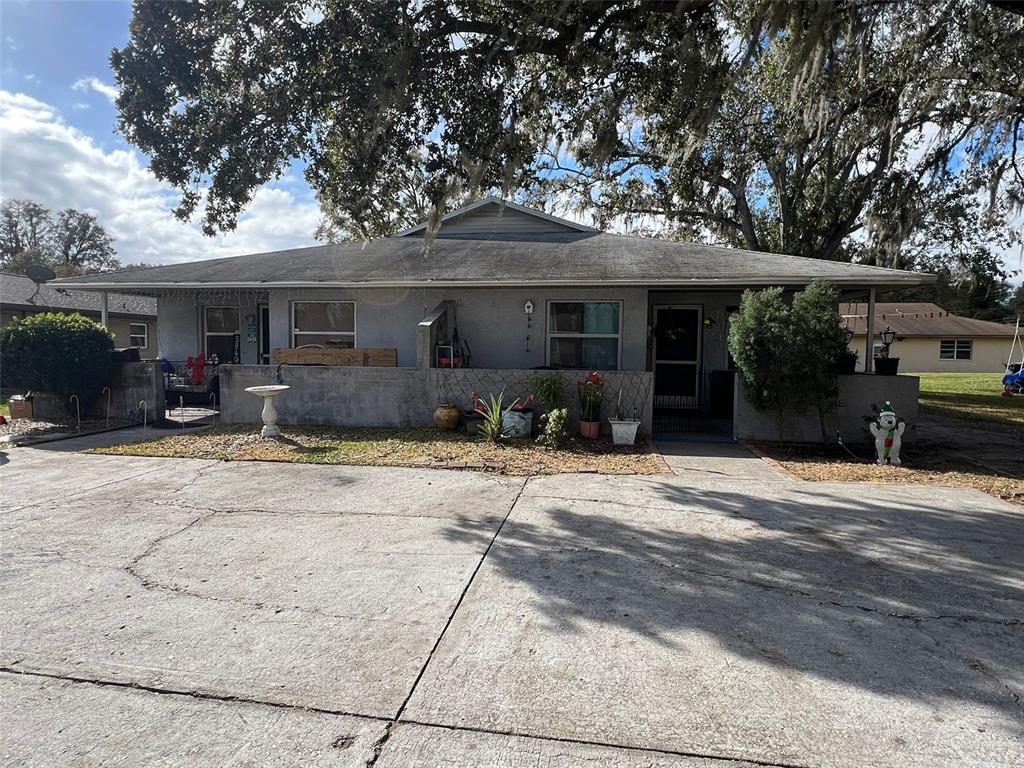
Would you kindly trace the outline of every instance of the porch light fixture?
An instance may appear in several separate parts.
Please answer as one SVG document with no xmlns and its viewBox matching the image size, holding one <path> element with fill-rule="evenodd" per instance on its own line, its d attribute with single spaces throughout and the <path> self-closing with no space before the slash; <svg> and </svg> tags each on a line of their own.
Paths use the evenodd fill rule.
<svg viewBox="0 0 1024 768">
<path fill-rule="evenodd" d="M 845 327 L 841 330 L 843 330 L 844 339 L 847 346 L 849 346 L 853 339 L 855 334 L 853 330 L 849 327 Z"/>
<path fill-rule="evenodd" d="M 883 345 L 887 348 L 891 346 L 896 337 L 897 333 L 888 326 L 887 326 L 886 330 L 881 332 L 880 337 Z"/>
</svg>

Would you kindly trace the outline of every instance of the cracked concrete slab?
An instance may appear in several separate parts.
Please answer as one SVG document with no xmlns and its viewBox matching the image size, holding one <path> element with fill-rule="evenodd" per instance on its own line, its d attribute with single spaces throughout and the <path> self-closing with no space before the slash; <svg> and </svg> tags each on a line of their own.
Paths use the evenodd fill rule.
<svg viewBox="0 0 1024 768">
<path fill-rule="evenodd" d="M 531 483 L 501 535 L 503 543 L 605 551 L 706 575 L 719 575 L 835 603 L 907 617 L 951 617 L 998 623 L 1024 623 L 1024 574 L 1005 566 L 1020 558 L 1019 532 L 1024 526 L 1024 513 L 987 496 L 966 499 L 956 492 L 948 506 L 935 507 L 935 490 L 925 499 L 918 489 L 897 489 L 885 499 L 850 500 L 850 487 L 780 486 L 709 490 L 650 480 L 645 495 L 658 494 L 647 506 L 632 503 L 627 492 L 621 502 L 577 498 L 557 496 L 554 484 Z M 463 535 L 472 530 L 472 522 L 460 523 Z"/>
<path fill-rule="evenodd" d="M 79 495 L 151 473 L 167 469 L 166 463 L 147 458 L 91 455 L 71 455 L 50 451 L 32 448 L 14 448 L 6 454 L 8 461 L 2 466 L 3 484 L 0 499 L 0 512 L 6 512 L 26 505 L 37 504 L 50 500 L 56 503 Z M 184 462 L 185 466 L 209 464 L 209 462 Z"/>
<path fill-rule="evenodd" d="M 433 470 L 326 465 L 288 465 L 253 462 L 221 462 L 216 477 L 203 477 L 172 495 L 175 504 L 225 511 L 256 511 L 327 514 L 345 514 L 448 518 L 457 516 L 491 520 L 504 516 L 512 498 L 522 485 L 520 480 L 468 472 L 440 472 Z"/>
<path fill-rule="evenodd" d="M 257 479 L 252 472 L 231 473 L 218 464 L 174 471 L 169 465 L 150 478 L 78 497 L 65 505 L 18 509 L 7 519 L 0 612 L 11 619 L 0 641 L 0 664 L 18 669 L 268 701 L 386 717 L 396 714 L 484 551 L 487 542 L 452 540 L 441 534 L 450 520 L 420 512 L 445 510 L 447 494 L 470 496 L 474 481 L 483 506 L 474 522 L 494 532 L 522 483 L 495 483 L 488 476 L 441 473 L 416 486 L 417 500 L 372 492 L 373 472 L 358 472 L 361 491 L 342 504 L 333 496 L 331 484 L 309 482 L 306 487 L 314 512 L 219 512 L 212 486 L 237 487 L 244 496 Z M 389 471 L 377 470 L 376 487 L 391 486 Z M 183 496 L 206 506 L 178 506 L 174 501 Z M 263 473 L 262 482 L 272 482 L 276 474 Z"/>
<path fill-rule="evenodd" d="M 0 518 L 5 553 L 0 565 L 0 667 L 160 689 L 117 693 L 196 703 L 187 693 L 265 703 L 217 702 L 289 713 L 304 706 L 344 714 L 393 717 L 412 692 L 401 723 L 387 734 L 376 722 L 359 748 L 363 762 L 379 752 L 376 765 L 614 765 L 717 768 L 750 762 L 804 766 L 1018 765 L 1024 742 L 1021 541 L 1024 514 L 981 493 L 937 488 L 801 483 L 694 471 L 674 477 L 571 475 L 520 481 L 468 472 L 143 459 L 124 467 L 72 453 L 19 448 L 3 475 L 22 496 Z M 69 694 L 21 694 L 17 742 L 43 754 L 40 765 L 106 755 L 91 733 L 57 742 L 57 759 L 29 730 L 82 706 L 87 727 L 105 733 L 103 716 L 135 725 L 142 738 L 170 718 L 170 734 L 159 748 L 195 743 L 175 729 L 176 715 L 139 704 L 137 723 L 122 715 L 122 699 L 97 697 L 80 706 L 77 687 Z M 227 755 L 233 732 L 217 711 L 206 734 L 213 757 Z M 285 728 L 298 750 L 309 733 L 310 765 L 321 759 L 319 725 Z M 287 766 L 294 753 L 278 751 L 268 726 L 265 754 Z M 477 572 L 482 556 L 514 500 L 516 507 Z"/>
<path fill-rule="evenodd" d="M 519 768 L 592 768 L 596 766 L 615 766 L 619 768 L 756 768 L 755 764 L 743 761 L 721 760 L 665 754 L 646 750 L 632 750 L 588 744 L 581 744 L 497 734 L 461 731 L 400 723 L 393 731 L 374 768 L 472 768 L 504 766 Z"/>
<path fill-rule="evenodd" d="M 205 700 L 182 695 L 158 695 L 150 692 L 77 683 L 0 672 L 0 718 L 4 733 L 0 750 L 0 765 L 22 768 L 48 768 L 59 765 L 189 766 L 193 768 L 248 768 L 259 764 L 284 768 L 364 768 L 387 725 L 383 722 L 254 704 Z"/>
<path fill-rule="evenodd" d="M 1023 592 L 1019 572 L 1005 567 L 1020 560 L 1019 539 L 1024 515 L 996 500 L 944 489 L 897 489 L 889 499 L 862 499 L 856 486 L 695 489 L 676 481 L 630 479 L 616 504 L 613 483 L 584 484 L 570 477 L 531 481 L 489 555 L 404 713 L 414 721 L 804 765 L 851 766 L 1013 765 L 1024 746 L 1024 721 L 1017 691 L 1024 626 L 998 623 L 1015 621 Z M 950 610 L 997 623 L 901 620 L 883 611 L 897 608 L 920 614 Z M 451 537 L 473 536 L 473 524 L 453 525 Z M 850 600 L 850 608 L 829 604 L 835 599 Z"/>
</svg>

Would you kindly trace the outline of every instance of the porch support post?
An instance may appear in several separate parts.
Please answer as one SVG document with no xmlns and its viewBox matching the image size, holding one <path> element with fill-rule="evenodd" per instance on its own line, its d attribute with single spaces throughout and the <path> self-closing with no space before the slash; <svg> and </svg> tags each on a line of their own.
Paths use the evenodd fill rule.
<svg viewBox="0 0 1024 768">
<path fill-rule="evenodd" d="M 865 365 L 864 367 L 865 373 L 873 373 L 873 354 L 875 329 L 874 325 L 876 292 L 874 288 L 870 288 L 868 294 L 866 333 Z"/>
<path fill-rule="evenodd" d="M 109 328 L 108 306 L 108 292 L 104 291 L 101 294 L 101 324 L 104 326 Z"/>
</svg>

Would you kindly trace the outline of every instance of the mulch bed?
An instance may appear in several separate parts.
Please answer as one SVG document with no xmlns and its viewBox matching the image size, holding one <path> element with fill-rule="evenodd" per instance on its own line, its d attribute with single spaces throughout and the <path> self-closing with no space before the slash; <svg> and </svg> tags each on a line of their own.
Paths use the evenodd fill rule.
<svg viewBox="0 0 1024 768">
<path fill-rule="evenodd" d="M 965 457 L 937 446 L 930 451 L 920 447 L 902 456 L 904 463 L 900 466 L 879 465 L 867 457 L 855 458 L 838 446 L 768 443 L 757 442 L 751 444 L 754 449 L 799 479 L 822 482 L 861 482 L 891 484 L 903 484 L 910 483 L 974 488 L 1007 501 L 1024 506 L 1024 477 L 1007 475 L 996 470 L 972 463 Z"/>
<path fill-rule="evenodd" d="M 596 472 L 610 474 L 662 474 L 665 470 L 659 455 L 646 443 L 630 446 L 615 446 L 606 440 L 588 441 L 576 438 L 560 449 L 545 448 L 528 439 L 509 440 L 496 444 L 460 433 L 447 433 L 432 429 L 401 429 L 294 426 L 282 427 L 282 439 L 262 439 L 257 425 L 232 425 L 216 427 L 193 433 L 169 435 L 156 439 L 92 450 L 103 454 L 230 460 L 249 460 L 305 463 L 474 469 L 519 476 L 553 474 L 568 472 Z"/>
</svg>

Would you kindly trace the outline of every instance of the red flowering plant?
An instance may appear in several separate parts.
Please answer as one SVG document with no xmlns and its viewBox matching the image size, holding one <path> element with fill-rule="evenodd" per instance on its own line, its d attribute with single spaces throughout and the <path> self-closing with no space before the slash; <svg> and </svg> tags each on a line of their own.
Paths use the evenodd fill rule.
<svg viewBox="0 0 1024 768">
<path fill-rule="evenodd" d="M 580 421 L 593 422 L 600 420 L 600 411 L 605 383 L 602 377 L 595 371 L 590 371 L 585 380 L 577 380 L 580 408 Z"/>
</svg>

